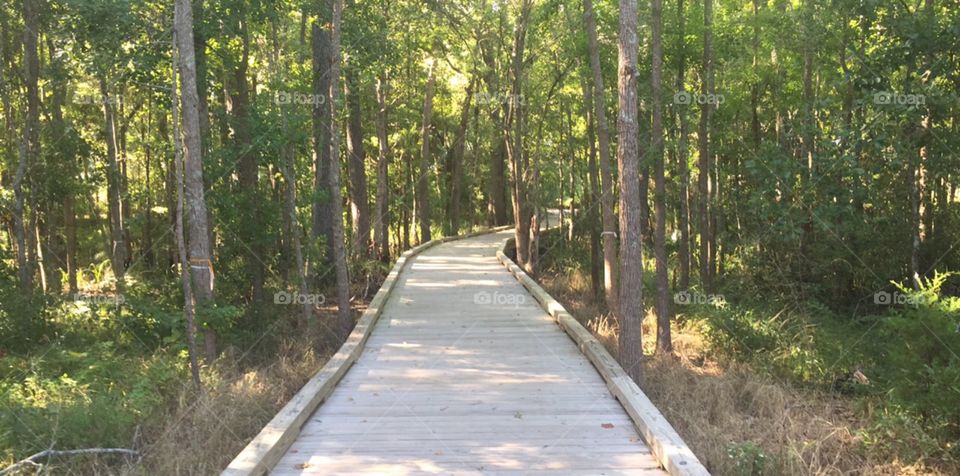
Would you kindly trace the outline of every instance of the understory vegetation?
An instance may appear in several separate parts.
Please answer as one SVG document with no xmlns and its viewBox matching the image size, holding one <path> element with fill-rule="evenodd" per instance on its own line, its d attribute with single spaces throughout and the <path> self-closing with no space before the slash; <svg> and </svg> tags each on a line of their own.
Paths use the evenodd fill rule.
<svg viewBox="0 0 960 476">
<path fill-rule="evenodd" d="M 13 293 L 0 298 L 0 322 L 11 326 L 2 333 L 0 369 L 0 467 L 47 448 L 131 448 L 142 453 L 140 458 L 132 459 L 121 456 L 81 456 L 45 461 L 45 470 L 60 474 L 109 474 L 128 471 L 137 474 L 214 474 L 221 470 L 327 360 L 340 343 L 336 334 L 327 328 L 305 329 L 285 306 L 269 305 L 241 318 L 222 337 L 224 349 L 220 358 L 202 370 L 203 391 L 198 393 L 190 383 L 188 353 L 183 341 L 183 313 L 177 302 L 178 289 L 162 289 L 134 280 L 128 288 L 122 306 L 118 306 L 115 294 L 97 292 L 94 281 L 80 297 L 25 300 Z M 383 279 L 382 266 L 373 266 L 374 271 L 352 287 L 355 297 L 354 316 L 363 310 L 365 295 Z M 316 317 L 322 322 L 333 322 L 337 308 L 328 304 L 318 307 Z"/>
<path fill-rule="evenodd" d="M 719 285 L 713 299 L 690 299 L 678 296 L 673 355 L 653 356 L 657 319 L 651 309 L 643 323 L 647 358 L 640 385 L 706 465 L 718 474 L 752 475 L 807 474 L 954 474 L 960 471 L 960 359 L 949 349 L 960 349 L 960 333 L 957 328 L 960 299 L 944 293 L 953 275 L 940 274 L 917 292 L 902 290 L 914 304 L 885 307 L 872 304 L 852 309 L 833 309 L 809 299 L 794 302 L 787 296 L 764 295 L 762 271 L 755 276 L 741 269 Z M 591 288 L 588 256 L 581 252 L 585 243 L 568 240 L 558 231 L 543 234 L 543 267 L 537 280 L 616 355 L 618 327 Z"/>
</svg>

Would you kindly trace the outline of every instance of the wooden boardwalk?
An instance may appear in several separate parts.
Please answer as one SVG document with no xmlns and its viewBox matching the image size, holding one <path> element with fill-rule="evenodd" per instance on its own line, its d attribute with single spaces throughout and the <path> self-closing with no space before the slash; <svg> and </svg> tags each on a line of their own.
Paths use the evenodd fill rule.
<svg viewBox="0 0 960 476">
<path fill-rule="evenodd" d="M 513 232 L 501 232 L 440 244 L 413 258 L 399 280 L 359 359 L 308 421 L 293 444 L 270 473 L 277 475 L 307 474 L 328 475 L 369 474 L 398 475 L 429 474 L 555 474 L 614 475 L 664 474 L 623 408 L 609 392 L 601 376 L 571 340 L 495 257 L 498 245 Z"/>
</svg>

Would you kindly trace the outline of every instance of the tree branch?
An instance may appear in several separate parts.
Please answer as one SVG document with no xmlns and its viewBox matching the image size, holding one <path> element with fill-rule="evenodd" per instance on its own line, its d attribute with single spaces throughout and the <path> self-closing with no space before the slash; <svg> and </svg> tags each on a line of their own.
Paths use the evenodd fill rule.
<svg viewBox="0 0 960 476">
<path fill-rule="evenodd" d="M 59 450 L 47 449 L 15 463 L 0 471 L 0 476 L 4 476 L 15 473 L 14 471 L 27 465 L 38 466 L 42 466 L 37 460 L 47 459 L 55 457 L 85 455 L 121 455 L 131 457 L 140 458 L 140 452 L 135 450 L 122 448 L 83 448 L 85 449 Z"/>
</svg>

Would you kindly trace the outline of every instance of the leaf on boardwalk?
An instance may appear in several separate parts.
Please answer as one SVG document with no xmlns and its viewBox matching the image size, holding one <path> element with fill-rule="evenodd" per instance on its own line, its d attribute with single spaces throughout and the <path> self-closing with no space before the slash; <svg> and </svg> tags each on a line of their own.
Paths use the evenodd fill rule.
<svg viewBox="0 0 960 476">
<path fill-rule="evenodd" d="M 605 423 L 601 424 L 601 427 L 605 429 L 610 429 L 614 428 L 614 425 L 610 423 Z"/>
</svg>

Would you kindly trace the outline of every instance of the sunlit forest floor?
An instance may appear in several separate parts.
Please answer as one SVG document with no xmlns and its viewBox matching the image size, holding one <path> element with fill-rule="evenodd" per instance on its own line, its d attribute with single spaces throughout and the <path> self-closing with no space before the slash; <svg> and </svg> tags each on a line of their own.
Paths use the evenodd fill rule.
<svg viewBox="0 0 960 476">
<path fill-rule="evenodd" d="M 878 474 L 959 474 L 957 439 L 957 402 L 945 398 L 949 386 L 958 384 L 956 368 L 931 368 L 946 351 L 920 326 L 940 326 L 938 335 L 951 337 L 949 312 L 956 312 L 958 301 L 952 298 L 935 306 L 915 308 L 860 318 L 857 323 L 822 308 L 798 308 L 783 302 L 767 302 L 738 294 L 732 286 L 720 299 L 697 305 L 673 304 L 677 317 L 673 330 L 673 356 L 648 358 L 640 385 L 713 474 L 735 475 Z M 543 236 L 543 268 L 537 280 L 616 355 L 617 327 L 591 289 L 588 242 L 565 242 L 555 230 Z M 643 341 L 646 355 L 653 355 L 656 333 L 656 317 L 652 310 L 653 282 L 645 276 L 648 314 L 643 325 Z M 867 379 L 862 382 L 850 376 L 857 371 Z M 653 269 L 652 259 L 645 269 Z"/>
</svg>

